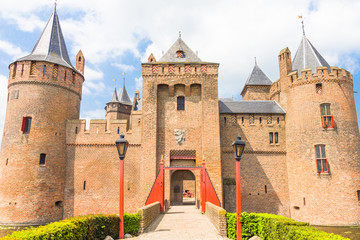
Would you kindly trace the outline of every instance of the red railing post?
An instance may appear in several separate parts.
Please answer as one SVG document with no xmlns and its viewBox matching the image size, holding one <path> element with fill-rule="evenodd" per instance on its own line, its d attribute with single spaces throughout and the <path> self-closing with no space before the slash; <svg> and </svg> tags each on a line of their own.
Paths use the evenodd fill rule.
<svg viewBox="0 0 360 240">
<path fill-rule="evenodd" d="M 205 180 L 206 182 L 206 175 L 205 177 L 206 172 L 205 165 L 205 159 L 203 159 L 201 173 L 201 212 L 204 213 L 205 211 L 206 195 L 206 185 Z"/>
<path fill-rule="evenodd" d="M 164 160 L 162 155 L 160 166 L 160 172 L 162 179 L 160 183 L 160 185 L 162 192 L 160 202 L 160 208 L 161 212 L 164 212 L 165 208 L 164 210 L 164 187 L 165 183 L 164 168 Z"/>
<path fill-rule="evenodd" d="M 242 232 L 241 217 L 241 185 L 240 178 L 241 180 L 240 171 L 240 161 L 236 161 L 236 197 L 237 215 L 237 240 L 242 239 Z"/>
<path fill-rule="evenodd" d="M 120 160 L 120 190 L 119 209 L 120 224 L 119 235 L 119 239 L 123 239 L 124 235 L 124 160 Z"/>
</svg>

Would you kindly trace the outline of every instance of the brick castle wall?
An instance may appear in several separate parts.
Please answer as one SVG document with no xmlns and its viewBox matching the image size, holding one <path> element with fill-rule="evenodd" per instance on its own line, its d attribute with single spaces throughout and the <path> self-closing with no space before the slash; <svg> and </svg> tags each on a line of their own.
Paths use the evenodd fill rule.
<svg viewBox="0 0 360 240">
<path fill-rule="evenodd" d="M 289 202 L 287 169 L 286 160 L 286 150 L 285 115 L 271 115 L 271 123 L 267 123 L 268 114 L 256 114 L 254 117 L 254 124 L 250 123 L 250 114 L 220 114 L 221 141 L 222 157 L 222 173 L 224 178 L 229 182 L 224 188 L 224 194 L 226 199 L 224 208 L 230 212 L 236 212 L 235 189 L 235 185 L 233 185 L 236 176 L 235 161 L 231 144 L 239 134 L 246 143 L 245 151 L 241 161 L 241 182 L 242 210 L 249 212 L 264 212 L 289 216 L 289 210 L 288 206 Z M 274 133 L 277 132 L 279 137 L 279 143 L 270 144 L 269 135 L 270 132 Z"/>
<path fill-rule="evenodd" d="M 312 224 L 323 225 L 351 225 L 360 223 L 358 198 L 357 193 L 359 189 L 360 179 L 359 173 L 360 169 L 359 158 L 359 132 L 354 99 L 352 77 L 350 73 L 343 69 L 332 67 L 330 72 L 324 67 L 319 67 L 314 75 L 310 69 L 304 69 L 299 77 L 296 71 L 281 79 L 287 87 L 288 94 L 287 101 L 287 119 L 286 124 L 287 154 L 291 218 L 302 221 L 308 221 Z M 324 145 L 330 173 L 318 173 L 315 156 L 315 147 L 318 143 Z M 331 113 L 334 117 L 335 127 L 331 129 L 325 129 L 322 125 L 320 105 L 324 103 L 330 104 Z M 316 88 L 317 83 L 322 83 L 322 91 L 317 93 Z"/>
<path fill-rule="evenodd" d="M 62 219 L 63 211 L 66 159 L 66 147 L 65 143 L 66 133 L 66 119 L 75 119 L 79 117 L 80 104 L 82 84 L 84 80 L 83 76 L 72 69 L 46 62 L 37 62 L 24 61 L 11 64 L 8 84 L 8 101 L 0 159 L 4 166 L 0 168 L 0 224 L 38 224 Z M 23 117 L 32 117 L 30 133 L 21 132 Z M 46 154 L 45 165 L 39 165 L 40 154 Z M 30 67 L 33 63 L 32 75 L 30 73 Z"/>
</svg>

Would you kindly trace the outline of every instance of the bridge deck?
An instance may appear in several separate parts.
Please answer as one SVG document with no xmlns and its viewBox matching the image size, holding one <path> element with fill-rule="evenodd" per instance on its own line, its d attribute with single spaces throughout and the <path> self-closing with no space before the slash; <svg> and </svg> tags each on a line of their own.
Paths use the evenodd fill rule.
<svg viewBox="0 0 360 240">
<path fill-rule="evenodd" d="M 206 216 L 201 214 L 200 210 L 196 209 L 194 205 L 184 205 L 182 206 L 172 206 L 165 214 L 161 214 L 146 230 L 143 234 L 135 238 L 130 238 L 132 239 L 141 240 L 139 239 L 172 240 L 219 240 L 228 239 L 222 237 L 218 235 L 213 225 L 210 221 Z"/>
</svg>

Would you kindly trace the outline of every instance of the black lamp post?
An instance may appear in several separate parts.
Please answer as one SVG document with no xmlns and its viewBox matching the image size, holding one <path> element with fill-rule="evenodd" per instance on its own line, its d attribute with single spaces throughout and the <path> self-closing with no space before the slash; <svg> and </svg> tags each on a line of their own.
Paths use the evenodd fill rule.
<svg viewBox="0 0 360 240">
<path fill-rule="evenodd" d="M 240 162 L 242 154 L 243 154 L 246 143 L 245 142 L 241 140 L 241 136 L 239 135 L 238 135 L 236 140 L 232 143 L 232 145 L 234 149 L 234 155 L 236 162 L 236 196 L 237 216 L 237 240 L 242 239 L 242 226 L 240 221 L 241 219 L 241 185 L 240 178 L 241 180 L 240 173 Z"/>
<path fill-rule="evenodd" d="M 124 235 L 124 160 L 125 156 L 128 146 L 128 141 L 124 138 L 124 134 L 120 134 L 120 138 L 115 141 L 116 147 L 119 155 L 120 161 L 120 187 L 119 210 L 120 224 L 119 235 L 119 239 L 123 239 Z"/>
</svg>

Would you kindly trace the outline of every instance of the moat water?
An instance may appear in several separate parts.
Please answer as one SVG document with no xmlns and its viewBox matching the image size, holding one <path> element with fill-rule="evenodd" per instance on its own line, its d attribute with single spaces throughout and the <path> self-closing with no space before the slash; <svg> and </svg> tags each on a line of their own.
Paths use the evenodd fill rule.
<svg viewBox="0 0 360 240">
<path fill-rule="evenodd" d="M 337 234 L 350 239 L 353 240 L 360 240 L 360 226 L 348 227 L 343 227 L 325 226 L 313 226 L 316 228 L 320 230 L 325 232 Z"/>
<path fill-rule="evenodd" d="M 321 226 L 313 226 L 320 230 L 325 232 L 337 234 L 350 239 L 353 240 L 360 240 L 360 226 L 354 227 L 339 227 Z M 18 228 L 1 228 L 0 226 L 0 237 L 3 237 L 15 231 L 18 231 L 24 229 L 24 227 Z"/>
</svg>

